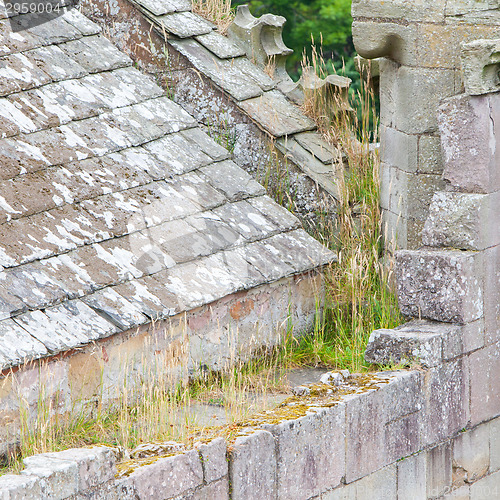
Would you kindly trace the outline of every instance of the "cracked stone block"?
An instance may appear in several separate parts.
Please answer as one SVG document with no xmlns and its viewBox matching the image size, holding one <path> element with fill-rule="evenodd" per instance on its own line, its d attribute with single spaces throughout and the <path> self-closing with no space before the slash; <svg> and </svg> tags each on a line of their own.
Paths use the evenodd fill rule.
<svg viewBox="0 0 500 500">
<path fill-rule="evenodd" d="M 20 365 L 29 360 L 42 357 L 48 354 L 46 347 L 11 319 L 5 319 L 0 322 L 0 355 L 2 359 L 0 370 L 13 366 Z"/>
<path fill-rule="evenodd" d="M 466 250 L 480 250 L 500 244 L 500 232 L 490 230 L 494 223 L 495 215 L 500 213 L 500 192 L 487 195 L 450 192 L 439 192 L 434 195 L 429 212 L 429 216 L 425 224 L 422 234 L 422 241 L 424 245 L 435 247 L 448 247 Z"/>
<path fill-rule="evenodd" d="M 496 112 L 500 97 L 495 94 L 490 96 L 457 96 L 446 100 L 439 109 L 439 120 L 441 137 L 445 163 L 444 178 L 454 186 L 468 192 L 485 193 L 494 192 L 500 189 L 500 175 L 496 167 L 497 159 L 500 155 L 500 149 L 497 145 L 498 140 L 491 126 L 492 121 L 500 118 Z"/>
<path fill-rule="evenodd" d="M 396 270 L 399 305 L 403 314 L 413 317 L 421 317 L 438 321 L 461 323 L 471 322 L 481 317 L 483 313 L 483 295 L 482 284 L 478 278 L 481 274 L 481 255 L 473 252 L 420 250 L 416 251 L 399 250 L 396 255 Z"/>
<path fill-rule="evenodd" d="M 203 484 L 203 472 L 200 459 L 196 450 L 192 450 L 185 453 L 165 458 L 160 458 L 151 464 L 136 468 L 129 477 L 135 487 L 137 493 L 140 498 L 149 498 L 153 497 L 164 498 L 168 498 L 180 495 Z"/>
<path fill-rule="evenodd" d="M 196 37 L 196 40 L 221 59 L 231 59 L 245 55 L 245 51 L 239 46 L 228 38 L 213 31 L 212 32 L 202 35 Z"/>
<path fill-rule="evenodd" d="M 152 276 L 143 278 L 124 283 L 113 287 L 114 290 L 129 301 L 146 316 L 152 320 L 170 317 L 178 311 L 178 301 L 175 295 L 166 290 L 159 281 Z"/>
<path fill-rule="evenodd" d="M 314 130 L 316 126 L 314 122 L 303 114 L 299 108 L 288 101 L 281 92 L 275 91 L 269 91 L 256 98 L 244 100 L 238 104 L 245 112 L 271 134 L 276 137 L 280 137 L 310 130 Z"/>
<path fill-rule="evenodd" d="M 156 19 L 156 23 L 157 23 L 168 32 L 182 39 L 205 34 L 211 32 L 215 27 L 214 25 L 198 15 L 188 11 L 185 12 L 173 13 L 161 16 Z"/>
<path fill-rule="evenodd" d="M 265 188 L 257 182 L 246 172 L 231 160 L 227 160 L 221 162 L 213 163 L 199 170 L 210 184 L 222 192 L 227 197 L 229 201 L 239 201 L 250 196 L 265 195 Z"/>
<path fill-rule="evenodd" d="M 169 43 L 190 61 L 190 63 L 204 75 L 211 79 L 215 84 L 228 93 L 238 101 L 240 101 L 261 95 L 263 90 L 254 80 L 243 74 L 234 67 L 232 60 L 220 59 L 193 39 L 187 39 L 185 40 L 171 40 Z"/>
<path fill-rule="evenodd" d="M 223 438 L 217 438 L 207 444 L 201 443 L 197 448 L 200 454 L 204 475 L 204 480 L 207 484 L 228 475 L 227 445 Z"/>
<path fill-rule="evenodd" d="M 263 498 L 277 498 L 276 476 L 277 472 L 277 460 L 275 446 L 275 440 L 272 434 L 264 430 L 259 430 L 249 435 L 237 437 L 235 442 L 230 451 L 229 474 L 232 492 L 232 497 L 236 500 L 259 500 Z"/>
<path fill-rule="evenodd" d="M 442 334 L 422 331 L 412 331 L 409 326 L 406 331 L 402 331 L 398 328 L 394 329 L 383 329 L 375 330 L 371 333 L 365 353 L 365 360 L 370 363 L 376 363 L 381 365 L 395 363 L 409 363 L 412 359 L 426 367 L 437 366 L 442 360 Z M 447 334 L 446 326 L 444 326 L 443 333 Z"/>
<path fill-rule="evenodd" d="M 62 460 L 41 454 L 28 457 L 23 459 L 25 469 L 21 471 L 21 475 L 26 475 L 30 477 L 36 476 L 43 492 L 42 496 L 60 498 L 65 498 L 78 493 L 78 467 L 76 463 L 71 461 Z"/>
<path fill-rule="evenodd" d="M 277 443 L 277 498 L 297 499 L 310 498 L 338 485 L 345 473 L 345 405 L 340 404 L 333 407 L 318 409 L 299 419 L 286 421 L 276 425 L 262 425 L 264 429 L 272 433 Z M 328 439 L 323 438 L 328 435 Z"/>
<path fill-rule="evenodd" d="M 471 483 L 482 477 L 488 473 L 490 465 L 490 457 L 489 426 L 482 425 L 472 430 L 459 434 L 459 436 L 453 440 L 453 465 L 463 470 L 463 478 L 467 483 Z"/>
<path fill-rule="evenodd" d="M 84 68 L 91 73 L 97 73 L 103 71 L 107 71 L 131 65 L 132 61 L 126 54 L 118 50 L 111 42 L 101 35 L 96 35 L 77 40 L 71 41 L 60 45 L 60 48 Z M 100 57 L 95 57 L 97 53 Z"/>
</svg>

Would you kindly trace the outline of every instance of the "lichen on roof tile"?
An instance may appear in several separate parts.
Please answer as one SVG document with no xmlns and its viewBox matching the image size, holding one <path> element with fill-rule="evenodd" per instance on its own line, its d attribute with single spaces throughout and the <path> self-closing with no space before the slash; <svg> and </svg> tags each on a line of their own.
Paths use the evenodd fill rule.
<svg viewBox="0 0 500 500">
<path fill-rule="evenodd" d="M 266 190 L 230 160 L 230 153 L 206 134 L 191 115 L 171 100 L 149 77 L 130 65 L 131 59 L 100 34 L 100 28 L 74 9 L 53 21 L 12 34 L 11 21 L 20 26 L 28 20 L 21 15 L 8 21 L 0 21 L 0 136 L 0 362 L 2 368 L 77 347 L 157 319 L 166 318 L 235 293 L 312 268 L 334 258 L 332 254 L 322 255 L 313 239 L 296 230 L 297 220 L 264 195 Z M 265 75 L 249 65 L 247 59 L 222 59 L 242 52 L 212 32 L 213 26 L 187 10 L 185 0 L 170 0 L 155 4 L 169 28 L 187 36 L 204 33 L 199 37 L 214 53 L 195 40 L 176 40 L 179 50 L 212 73 L 219 85 L 239 100 L 258 96 L 273 85 Z M 12 339 L 17 336 L 20 346 L 12 347 Z M 144 0 L 143 9 L 155 8 Z M 175 14 L 165 14 L 164 9 L 175 9 Z M 293 115 L 295 129 L 300 121 Z"/>
</svg>

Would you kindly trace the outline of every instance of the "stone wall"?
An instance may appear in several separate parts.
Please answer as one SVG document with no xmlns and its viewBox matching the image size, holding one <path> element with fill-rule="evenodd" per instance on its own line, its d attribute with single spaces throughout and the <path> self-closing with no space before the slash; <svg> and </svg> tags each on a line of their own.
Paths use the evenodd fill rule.
<svg viewBox="0 0 500 500">
<path fill-rule="evenodd" d="M 232 294 L 214 302 L 168 319 L 149 324 L 93 342 L 89 345 L 39 360 L 31 361 L 17 367 L 4 370 L 0 382 L 0 454 L 5 453 L 19 440 L 20 405 L 31 418 L 45 409 L 62 414 L 99 398 L 105 403 L 119 399 L 121 390 L 125 386 L 131 389 L 144 378 L 161 379 L 167 386 L 190 376 L 198 376 L 200 368 L 220 370 L 240 360 L 248 359 L 261 345 L 270 346 L 277 344 L 284 330 L 282 318 L 289 318 L 289 323 L 300 332 L 313 325 L 319 299 L 322 293 L 322 278 L 319 272 L 300 274 L 249 290 Z"/>
<path fill-rule="evenodd" d="M 434 193 L 444 189 L 447 178 L 442 176 L 444 166 L 440 145 L 437 108 L 441 99 L 462 93 L 464 85 L 464 73 L 461 68 L 460 44 L 474 40 L 498 38 L 500 34 L 500 10 L 497 1 L 441 0 L 423 0 L 410 2 L 399 0 L 380 2 L 376 0 L 354 0 L 352 4 L 353 24 L 353 37 L 358 54 L 367 58 L 380 58 L 381 152 L 381 203 L 388 236 L 395 236 L 400 248 L 417 248 L 422 242 L 420 233 L 428 216 L 429 206 Z"/>
<path fill-rule="evenodd" d="M 500 497 L 500 417 L 467 428 L 467 411 L 454 421 L 446 422 L 448 409 L 437 393 L 455 382 L 457 374 L 448 370 L 437 375 L 438 370 L 427 374 L 421 371 L 384 373 L 376 376 L 373 384 L 343 397 L 333 405 L 325 405 L 324 400 L 308 400 L 303 416 L 274 423 L 265 422 L 277 417 L 271 413 L 241 429 L 235 440 L 228 444 L 220 437 L 170 456 L 153 456 L 143 459 L 122 461 L 116 448 L 91 447 L 37 455 L 25 459 L 25 468 L 20 475 L 8 474 L 0 477 L 0 492 L 5 499 L 29 499 L 50 498 L 80 500 L 87 498 L 131 500 L 154 498 L 168 499 L 239 500 L 283 499 L 363 500 L 455 499 L 492 500 Z M 289 411 L 298 407 L 296 402 L 288 405 Z"/>
</svg>

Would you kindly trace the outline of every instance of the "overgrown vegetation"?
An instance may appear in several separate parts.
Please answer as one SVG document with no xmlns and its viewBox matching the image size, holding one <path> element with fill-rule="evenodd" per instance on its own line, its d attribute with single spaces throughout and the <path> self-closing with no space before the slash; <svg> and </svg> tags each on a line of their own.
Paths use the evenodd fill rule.
<svg viewBox="0 0 500 500">
<path fill-rule="evenodd" d="M 338 261 L 325 270 L 326 303 L 321 315 L 318 310 L 313 331 L 298 337 L 290 326 L 282 331 L 282 343 L 247 363 L 235 363 L 224 372 L 207 372 L 188 383 L 176 383 L 172 375 L 155 366 L 132 387 L 122 387 L 110 406 L 100 395 L 91 403 L 81 403 L 63 413 L 55 398 L 47 398 L 45 388 L 40 386 L 38 403 L 30 407 L 26 401 L 21 401 L 21 437 L 20 446 L 5 465 L 19 471 L 21 459 L 32 454 L 98 443 L 114 446 L 129 450 L 144 442 L 183 441 L 189 443 L 216 433 L 224 435 L 234 434 L 240 422 L 265 404 L 267 396 L 284 391 L 286 370 L 300 366 L 320 366 L 364 372 L 371 368 L 364 362 L 363 356 L 368 337 L 374 329 L 394 327 L 401 322 L 395 297 L 390 288 L 392 268 L 390 254 L 383 255 L 379 199 L 379 155 L 371 150 L 370 144 L 376 141 L 377 119 L 373 93 L 368 82 L 349 95 L 349 105 L 339 101 L 333 108 L 326 104 L 342 97 L 313 93 L 305 96 L 304 111 L 315 119 L 322 134 L 339 152 L 336 168 L 339 186 L 338 216 L 335 220 L 326 214 L 318 213 L 319 224 L 309 230 L 313 236 L 338 253 Z M 279 161 L 274 151 L 268 170 L 261 179 L 278 202 L 293 211 L 295 205 L 286 165 Z M 224 428 L 208 429 L 194 420 L 188 409 L 197 402 L 224 408 L 228 423 Z M 313 66 L 319 77 L 329 71 L 328 63 L 313 46 L 309 57 L 305 57 L 303 65 Z M 213 133 L 227 149 L 234 148 L 234 135 L 226 124 L 212 124 Z M 207 10 L 211 8 L 205 0 L 200 5 Z M 358 109 L 359 113 L 350 112 L 349 107 Z"/>
<path fill-rule="evenodd" d="M 234 18 L 234 10 L 231 5 L 231 0 L 192 0 L 192 11 L 215 23 L 219 32 L 224 35 Z"/>
</svg>

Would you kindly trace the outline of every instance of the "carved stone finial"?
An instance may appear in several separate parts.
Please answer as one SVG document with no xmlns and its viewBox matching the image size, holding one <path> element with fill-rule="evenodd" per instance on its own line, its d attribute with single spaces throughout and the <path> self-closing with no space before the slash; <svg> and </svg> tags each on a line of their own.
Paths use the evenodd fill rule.
<svg viewBox="0 0 500 500">
<path fill-rule="evenodd" d="M 297 83 L 289 83 L 280 85 L 280 90 L 286 94 L 288 98 L 301 105 L 311 92 L 316 92 L 323 98 L 330 112 L 336 114 L 341 111 L 352 111 L 348 99 L 348 91 L 351 81 L 351 79 L 337 75 L 329 75 L 325 78 L 320 78 L 313 67 L 310 66 L 303 69 L 301 77 Z"/>
<path fill-rule="evenodd" d="M 463 72 L 465 90 L 468 95 L 478 95 L 500 91 L 500 39 L 488 40 L 483 39 L 462 44 L 461 49 L 462 68 Z"/>
<path fill-rule="evenodd" d="M 258 64 L 264 67 L 270 64 L 274 65 L 273 78 L 278 81 L 284 81 L 291 80 L 285 68 L 286 57 L 294 51 L 288 48 L 284 43 L 282 37 L 283 26 L 286 21 L 284 17 L 270 14 L 266 14 L 258 18 L 254 17 L 249 10 L 248 5 L 242 5 L 237 8 L 236 17 L 228 29 L 229 36 L 237 40 L 239 44 L 243 46 L 248 57 L 252 59 Z"/>
</svg>

